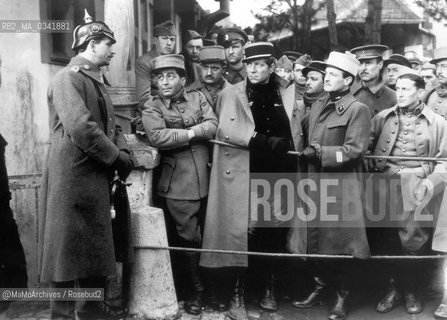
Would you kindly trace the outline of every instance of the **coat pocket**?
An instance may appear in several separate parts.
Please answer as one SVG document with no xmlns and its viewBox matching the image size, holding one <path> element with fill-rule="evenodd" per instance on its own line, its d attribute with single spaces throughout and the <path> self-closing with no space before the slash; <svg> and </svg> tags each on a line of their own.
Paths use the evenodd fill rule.
<svg viewBox="0 0 447 320">
<path fill-rule="evenodd" d="M 348 122 L 349 122 L 349 118 L 338 118 L 340 119 L 335 119 L 328 122 L 327 127 L 328 129 L 332 128 L 343 127 L 347 126 Z"/>
<path fill-rule="evenodd" d="M 173 174 L 175 167 L 176 164 L 176 160 L 172 158 L 164 158 L 162 162 L 162 167 L 161 174 L 158 186 L 158 190 L 162 192 L 168 192 Z"/>
</svg>

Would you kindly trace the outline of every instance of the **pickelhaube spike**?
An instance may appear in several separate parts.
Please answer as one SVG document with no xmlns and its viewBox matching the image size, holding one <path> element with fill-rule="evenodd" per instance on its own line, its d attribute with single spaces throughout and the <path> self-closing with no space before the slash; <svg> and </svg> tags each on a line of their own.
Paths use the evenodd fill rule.
<svg viewBox="0 0 447 320">
<path fill-rule="evenodd" d="M 93 22 L 93 17 L 90 16 L 86 9 L 84 9 L 85 13 L 84 17 L 83 19 L 85 23 L 89 23 Z"/>
</svg>

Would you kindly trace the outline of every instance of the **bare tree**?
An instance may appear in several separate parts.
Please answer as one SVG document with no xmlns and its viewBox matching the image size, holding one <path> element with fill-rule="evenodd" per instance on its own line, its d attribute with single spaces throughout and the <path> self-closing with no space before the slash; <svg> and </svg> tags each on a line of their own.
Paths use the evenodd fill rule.
<svg viewBox="0 0 447 320">
<path fill-rule="evenodd" d="M 334 5 L 334 0 L 327 0 L 327 13 L 328 27 L 329 33 L 330 47 L 330 51 L 335 51 L 338 47 L 338 42 L 336 24 L 336 15 Z"/>
<path fill-rule="evenodd" d="M 366 43 L 381 43 L 381 33 L 382 11 L 382 0 L 368 0 L 368 11 L 365 24 L 365 39 Z"/>
</svg>

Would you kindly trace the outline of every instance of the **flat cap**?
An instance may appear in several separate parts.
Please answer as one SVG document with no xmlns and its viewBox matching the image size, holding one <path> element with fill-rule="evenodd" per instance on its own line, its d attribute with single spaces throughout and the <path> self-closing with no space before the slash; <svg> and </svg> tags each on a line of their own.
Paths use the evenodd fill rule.
<svg viewBox="0 0 447 320">
<path fill-rule="evenodd" d="M 315 71 L 319 72 L 324 75 L 325 75 L 326 71 L 325 73 L 326 64 L 324 62 L 315 60 L 310 63 L 309 66 L 306 67 L 301 70 L 302 73 L 305 78 L 310 71 Z"/>
<path fill-rule="evenodd" d="M 155 37 L 162 36 L 175 36 L 174 24 L 171 20 L 167 20 L 162 23 L 159 24 L 154 27 L 154 35 Z"/>
<path fill-rule="evenodd" d="M 219 31 L 218 35 L 217 36 L 217 44 L 222 46 L 226 48 L 236 43 L 241 42 L 243 46 L 248 40 L 248 37 L 246 33 L 242 30 L 238 28 L 234 27 L 230 28 L 225 28 Z"/>
<path fill-rule="evenodd" d="M 277 62 L 276 65 L 277 68 L 281 68 L 283 69 L 292 71 L 293 70 L 293 66 L 292 63 L 286 55 L 284 55 L 280 57 Z"/>
<path fill-rule="evenodd" d="M 161 70 L 162 69 L 173 68 L 183 70 L 185 70 L 184 57 L 183 55 L 175 54 L 170 54 L 166 55 L 162 55 L 157 57 L 153 60 L 153 71 L 156 72 Z"/>
<path fill-rule="evenodd" d="M 225 54 L 225 50 L 222 46 L 216 45 L 214 46 L 210 46 L 202 47 L 199 52 L 199 55 L 200 63 L 209 62 L 225 62 L 226 60 Z"/>
<path fill-rule="evenodd" d="M 430 62 L 431 64 L 435 64 L 443 60 L 447 60 L 447 47 L 442 47 L 434 50 L 434 60 L 433 58 Z"/>
<path fill-rule="evenodd" d="M 274 55 L 274 47 L 272 43 L 268 42 L 255 42 L 257 43 L 252 43 L 248 44 L 245 48 L 245 52 L 243 62 L 247 62 L 247 61 L 265 58 L 273 57 Z"/>
<path fill-rule="evenodd" d="M 367 45 L 356 47 L 350 50 L 351 53 L 355 54 L 357 59 L 359 60 L 364 59 L 370 59 L 374 58 L 383 57 L 384 52 L 389 49 L 387 46 L 379 44 L 370 44 L 372 45 Z"/>
<path fill-rule="evenodd" d="M 384 65 L 387 66 L 390 64 L 396 64 L 408 67 L 408 68 L 412 68 L 412 66 L 409 60 L 402 55 L 398 54 L 392 54 L 388 59 L 384 61 Z"/>
<path fill-rule="evenodd" d="M 294 61 L 303 55 L 303 54 L 298 52 L 292 51 L 285 51 L 281 54 L 286 56 L 291 60 L 289 61 Z"/>
<path fill-rule="evenodd" d="M 414 65 L 412 64 L 422 65 L 422 61 L 418 58 L 417 57 L 409 59 L 408 59 L 411 64 Z"/>
<path fill-rule="evenodd" d="M 198 39 L 203 39 L 203 36 L 194 30 L 187 30 L 185 34 L 184 35 L 183 40 L 185 44 L 191 40 Z"/>
<path fill-rule="evenodd" d="M 294 61 L 293 65 L 298 64 L 307 67 L 312 61 L 312 60 L 310 56 L 311 55 L 305 54 L 303 55 Z"/>
<path fill-rule="evenodd" d="M 356 76 L 358 72 L 358 69 L 360 65 L 360 63 L 353 55 L 349 53 L 345 53 L 337 52 L 334 51 L 329 54 L 328 60 L 326 62 L 326 66 L 333 67 L 347 72 L 354 76 Z"/>
</svg>

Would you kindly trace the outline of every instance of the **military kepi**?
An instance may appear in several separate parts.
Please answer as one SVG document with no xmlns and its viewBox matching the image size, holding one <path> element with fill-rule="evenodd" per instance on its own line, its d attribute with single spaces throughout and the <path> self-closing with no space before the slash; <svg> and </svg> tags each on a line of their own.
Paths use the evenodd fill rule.
<svg viewBox="0 0 447 320">
<path fill-rule="evenodd" d="M 162 55 L 157 57 L 153 60 L 153 71 L 156 72 L 162 70 L 160 69 L 165 69 L 172 68 L 179 69 L 184 71 L 185 69 L 184 59 L 183 55 L 175 54 L 170 54 L 166 55 Z"/>
<path fill-rule="evenodd" d="M 212 46 L 202 47 L 199 52 L 199 58 L 201 63 L 208 62 L 225 62 L 226 60 L 225 54 L 225 50 L 222 46 L 216 45 Z"/>
<path fill-rule="evenodd" d="M 435 64 L 443 60 L 447 60 L 447 47 L 442 47 L 434 50 L 434 59 L 430 61 L 431 64 Z"/>
<path fill-rule="evenodd" d="M 301 70 L 303 71 L 301 71 L 304 77 L 307 77 L 307 74 L 311 71 L 316 71 L 324 75 L 325 75 L 325 71 L 326 65 L 324 62 L 314 60 L 306 67 Z"/>
<path fill-rule="evenodd" d="M 377 58 L 381 57 L 382 58 L 385 51 L 390 49 L 387 46 L 379 44 L 373 44 L 371 45 L 367 45 L 356 47 L 350 50 L 351 53 L 355 54 L 357 59 L 361 60 L 362 59 L 370 59 Z"/>
<path fill-rule="evenodd" d="M 352 55 L 334 51 L 332 52 L 331 52 L 326 62 L 326 66 L 333 67 L 349 73 L 354 76 L 356 76 L 358 72 L 358 69 L 360 65 L 360 62 Z"/>
<path fill-rule="evenodd" d="M 398 54 L 392 54 L 388 59 L 384 61 L 384 65 L 387 66 L 390 64 L 396 64 L 404 66 L 410 68 L 412 68 L 412 66 L 409 60 L 402 55 Z"/>
<path fill-rule="evenodd" d="M 175 36 L 174 24 L 171 20 L 167 20 L 162 23 L 159 24 L 154 27 L 154 35 L 155 37 L 162 36 Z"/>
<path fill-rule="evenodd" d="M 257 43 L 252 43 L 246 46 L 245 49 L 245 53 L 244 57 L 243 62 L 247 62 L 247 61 L 259 59 L 266 58 L 274 56 L 274 48 L 272 43 L 268 42 L 255 42 Z"/>
</svg>

